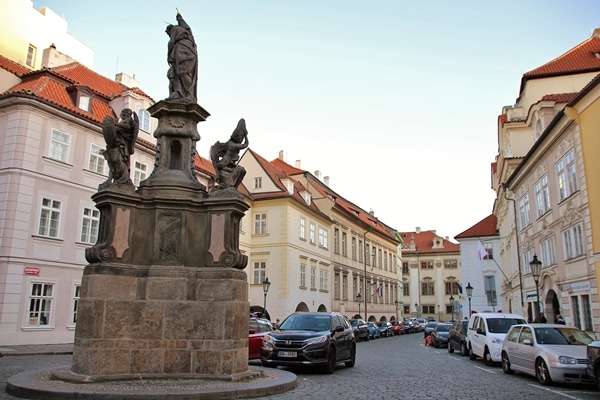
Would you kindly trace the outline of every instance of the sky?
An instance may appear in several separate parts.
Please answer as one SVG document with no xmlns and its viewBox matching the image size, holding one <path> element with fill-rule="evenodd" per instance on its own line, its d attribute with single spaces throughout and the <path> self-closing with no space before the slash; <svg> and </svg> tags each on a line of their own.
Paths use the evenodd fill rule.
<svg viewBox="0 0 600 400">
<path fill-rule="evenodd" d="M 198 126 L 201 138 L 197 146 L 200 155 L 208 158 L 209 147 L 217 141 L 227 141 L 241 117 L 246 120 L 251 149 L 270 161 L 278 157 L 281 150 L 285 161 L 294 166 L 299 159 L 302 169 L 329 177 L 331 189 L 398 231 L 435 230 L 440 236 L 452 238 L 491 214 L 496 193 L 491 189 L 490 169 L 497 153 L 497 118 L 503 106 L 515 104 L 523 74 L 554 59 L 591 36 L 595 28 L 600 28 L 600 2 L 592 0 L 414 1 L 392 0 L 159 0 L 129 1 L 33 0 L 34 8 L 48 7 L 67 21 L 69 32 L 95 51 L 93 70 L 112 79 L 119 71 L 135 77 L 144 91 L 157 101 L 168 97 L 166 25 L 176 23 L 176 7 L 193 30 L 199 54 L 198 103 L 212 115 Z"/>
</svg>

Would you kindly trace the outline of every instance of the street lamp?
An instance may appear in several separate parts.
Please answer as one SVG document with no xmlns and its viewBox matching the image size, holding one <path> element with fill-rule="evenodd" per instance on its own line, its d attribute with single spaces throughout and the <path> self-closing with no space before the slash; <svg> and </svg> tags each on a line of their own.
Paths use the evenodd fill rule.
<svg viewBox="0 0 600 400">
<path fill-rule="evenodd" d="M 361 305 L 361 299 L 362 297 L 360 293 L 359 292 L 356 296 L 356 297 L 358 301 L 359 309 L 359 314 L 358 312 L 359 317 L 361 317 L 360 313 Z"/>
<path fill-rule="evenodd" d="M 465 289 L 468 297 L 469 307 L 469 317 L 470 319 L 471 311 L 471 300 L 473 291 L 473 287 L 469 284 L 471 283 L 469 281 L 468 284 Z"/>
<path fill-rule="evenodd" d="M 533 259 L 529 264 L 530 264 L 532 275 L 534 279 L 536 287 L 536 297 L 537 301 L 536 312 L 536 318 L 537 322 L 540 322 L 540 309 L 539 286 L 539 279 L 541 271 L 541 267 L 542 263 L 538 260 L 537 255 L 534 254 Z"/>
<path fill-rule="evenodd" d="M 454 298 L 451 293 L 451 295 L 449 299 L 451 306 L 451 319 L 453 322 L 454 318 Z"/>
<path fill-rule="evenodd" d="M 396 316 L 395 314 L 396 318 L 396 321 L 398 321 L 398 304 L 399 304 L 398 300 L 395 300 L 395 307 L 396 313 L 395 311 Z"/>
<path fill-rule="evenodd" d="M 442 322 L 441 321 L 441 317 L 440 304 L 437 305 L 438 309 L 438 321 Z"/>
<path fill-rule="evenodd" d="M 417 303 L 415 303 L 416 317 L 417 318 L 419 318 L 420 317 L 419 312 L 419 304 Z"/>
<path fill-rule="evenodd" d="M 264 296 L 264 303 L 263 312 L 263 316 L 265 319 L 267 315 L 266 308 L 266 300 L 268 291 L 271 284 L 271 281 L 270 283 L 267 276 L 263 282 L 262 281 Z"/>
</svg>

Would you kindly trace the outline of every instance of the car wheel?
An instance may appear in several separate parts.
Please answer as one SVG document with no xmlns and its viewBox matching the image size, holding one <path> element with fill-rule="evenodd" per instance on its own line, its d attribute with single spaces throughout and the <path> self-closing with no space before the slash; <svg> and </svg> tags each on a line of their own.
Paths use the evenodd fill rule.
<svg viewBox="0 0 600 400">
<path fill-rule="evenodd" d="M 492 361 L 491 355 L 487 347 L 486 347 L 484 351 L 483 359 L 486 366 L 493 366 L 494 364 L 493 359 Z"/>
<path fill-rule="evenodd" d="M 552 384 L 552 380 L 550 377 L 547 365 L 544 360 L 540 359 L 539 358 L 536 362 L 536 376 L 539 382 L 543 385 L 550 385 Z"/>
<path fill-rule="evenodd" d="M 454 353 L 454 349 L 451 344 L 449 340 L 448 345 L 448 352 L 450 353 Z"/>
<path fill-rule="evenodd" d="M 476 360 L 477 358 L 477 356 L 473 352 L 472 347 L 469 347 L 469 359 L 472 360 Z"/>
<path fill-rule="evenodd" d="M 353 368 L 355 364 L 356 354 L 356 345 L 354 344 L 351 345 L 350 354 L 350 360 L 345 362 L 345 366 L 351 368 L 352 366 Z"/>
<path fill-rule="evenodd" d="M 469 351 L 467 347 L 465 342 L 461 342 L 460 351 L 462 356 L 467 356 L 469 353 Z"/>
<path fill-rule="evenodd" d="M 331 374 L 334 372 L 336 363 L 336 350 L 334 347 L 330 347 L 328 353 L 327 358 L 327 362 L 323 367 L 323 372 L 327 374 Z"/>
<path fill-rule="evenodd" d="M 505 374 L 514 374 L 515 371 L 510 368 L 510 362 L 508 356 L 506 352 L 502 352 L 502 369 Z"/>
</svg>

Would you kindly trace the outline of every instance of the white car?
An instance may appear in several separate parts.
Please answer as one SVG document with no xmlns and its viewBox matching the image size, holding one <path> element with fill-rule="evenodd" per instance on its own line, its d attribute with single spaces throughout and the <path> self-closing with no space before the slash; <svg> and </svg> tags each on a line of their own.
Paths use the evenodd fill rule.
<svg viewBox="0 0 600 400">
<path fill-rule="evenodd" d="M 471 360 L 481 357 L 486 365 L 490 366 L 501 361 L 502 344 L 507 333 L 513 325 L 522 324 L 526 323 L 525 318 L 518 314 L 492 313 L 476 313 L 471 315 L 467 331 L 467 338 L 469 349 L 469 356 Z"/>
</svg>

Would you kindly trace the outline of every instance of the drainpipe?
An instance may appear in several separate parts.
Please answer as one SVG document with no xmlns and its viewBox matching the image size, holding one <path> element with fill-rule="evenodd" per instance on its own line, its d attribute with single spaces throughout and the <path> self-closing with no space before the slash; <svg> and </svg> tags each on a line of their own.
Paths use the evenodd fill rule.
<svg viewBox="0 0 600 400">
<path fill-rule="evenodd" d="M 525 308 L 524 304 L 523 285 L 522 271 L 521 262 L 520 248 L 519 241 L 518 220 L 517 215 L 516 201 L 507 197 L 507 187 L 505 183 L 501 183 L 504 190 L 504 198 L 509 201 L 513 202 L 513 210 L 514 216 L 517 252 L 518 264 L 519 279 L 521 307 L 521 312 L 522 314 Z"/>
</svg>

